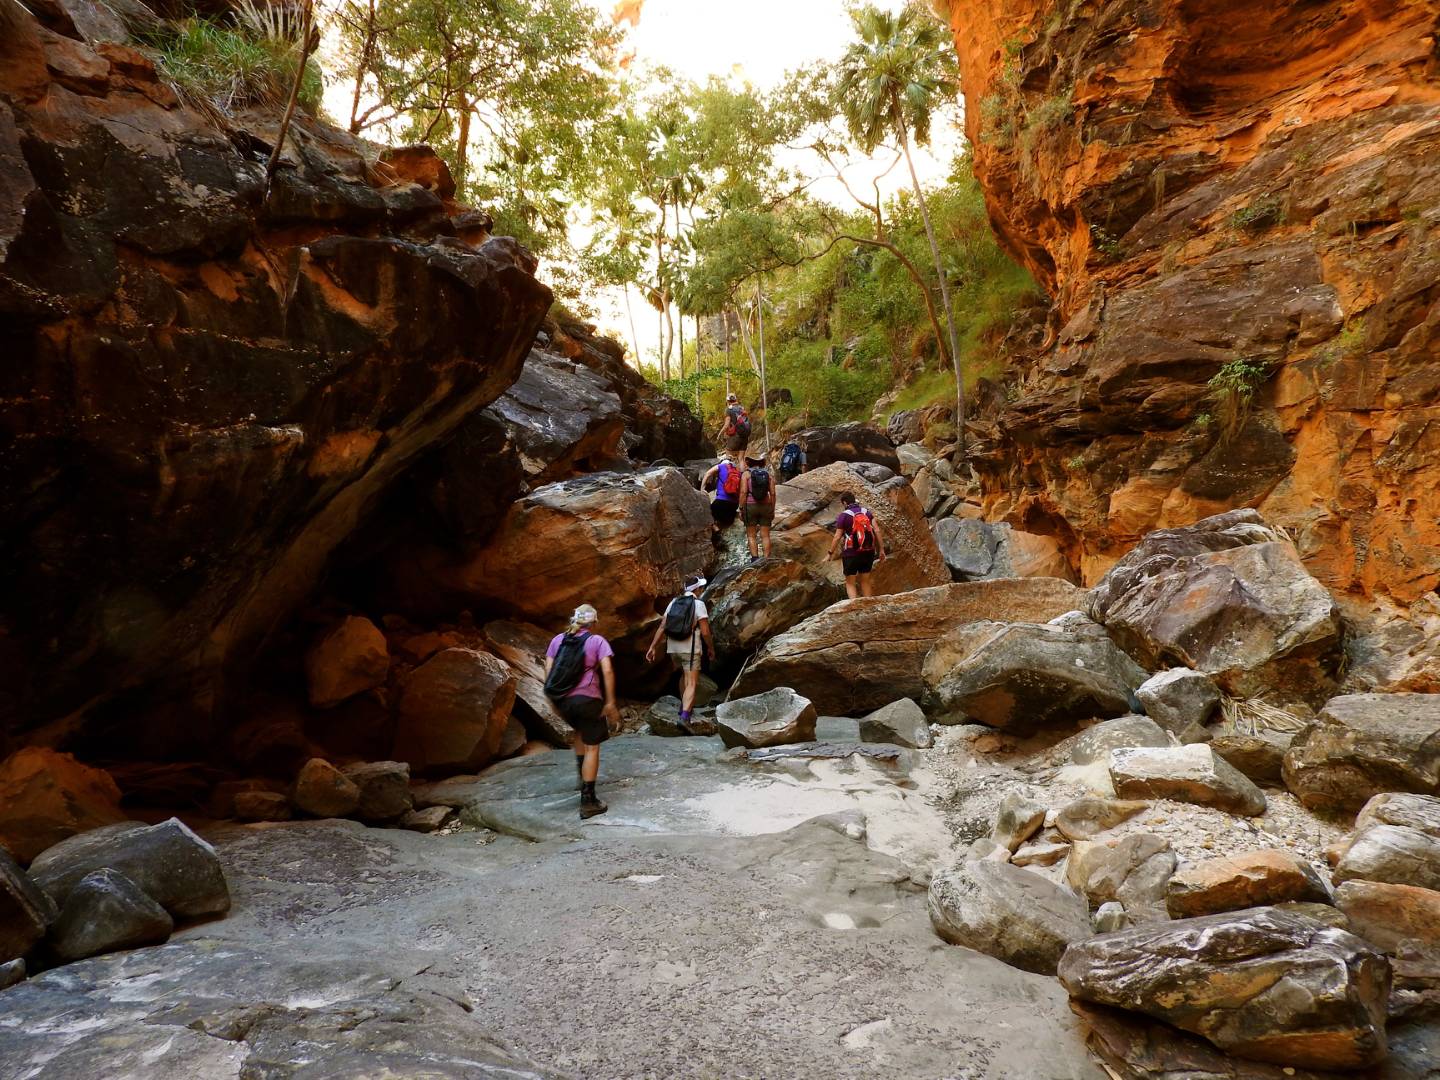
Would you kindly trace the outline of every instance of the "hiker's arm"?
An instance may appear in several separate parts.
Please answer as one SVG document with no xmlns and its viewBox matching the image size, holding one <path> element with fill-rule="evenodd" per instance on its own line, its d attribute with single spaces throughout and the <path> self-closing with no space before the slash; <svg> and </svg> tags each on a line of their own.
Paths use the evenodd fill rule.
<svg viewBox="0 0 1440 1080">
<path fill-rule="evenodd" d="M 711 630 L 709 617 L 699 620 L 699 627 L 707 652 L 712 661 L 715 657 L 715 650 Z"/>
<path fill-rule="evenodd" d="M 750 492 L 750 474 L 748 468 L 742 473 L 742 477 L 739 494 L 739 500 L 744 504 Z"/>
<path fill-rule="evenodd" d="M 657 650 L 663 636 L 665 625 L 665 619 L 663 616 L 657 626 L 646 653 L 647 662 L 655 663 Z"/>
<path fill-rule="evenodd" d="M 827 560 L 833 560 L 837 557 L 837 553 L 844 537 L 844 531 L 837 527 L 834 532 L 830 549 L 827 556 Z"/>
<path fill-rule="evenodd" d="M 547 679 L 554 664 L 554 658 L 549 656 L 545 658 L 544 674 Z"/>
<path fill-rule="evenodd" d="M 608 719 L 616 724 L 620 721 L 616 701 L 616 691 L 615 678 L 612 660 L 609 656 L 602 658 L 600 665 L 605 695 L 604 712 Z"/>
<path fill-rule="evenodd" d="M 718 476 L 719 468 L 719 463 L 711 467 L 703 476 L 701 480 L 701 486 L 703 490 L 713 477 Z"/>
<path fill-rule="evenodd" d="M 872 517 L 871 525 L 875 533 L 876 547 L 876 556 L 877 560 L 882 560 L 886 558 L 885 545 L 885 538 L 878 519 Z"/>
</svg>

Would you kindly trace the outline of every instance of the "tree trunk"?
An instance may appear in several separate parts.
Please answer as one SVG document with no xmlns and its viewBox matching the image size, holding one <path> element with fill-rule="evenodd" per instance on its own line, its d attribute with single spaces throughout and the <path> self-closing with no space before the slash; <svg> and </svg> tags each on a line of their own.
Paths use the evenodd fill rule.
<svg viewBox="0 0 1440 1080">
<path fill-rule="evenodd" d="M 471 104 L 464 95 L 458 95 L 459 109 L 456 160 L 456 175 L 454 179 L 459 197 L 463 199 L 465 182 L 468 172 L 468 144 L 470 139 L 471 119 Z"/>
<path fill-rule="evenodd" d="M 363 44 L 358 61 L 350 115 L 349 130 L 351 134 L 359 134 L 362 125 L 359 116 L 359 112 L 364 78 L 372 63 L 377 34 L 377 19 L 376 0 L 369 0 Z"/>
<path fill-rule="evenodd" d="M 914 165 L 907 133 L 903 123 L 899 120 L 898 102 L 896 102 L 896 128 L 909 171 L 940 286 L 956 386 L 956 431 L 960 456 L 963 461 L 966 455 L 965 419 L 966 407 L 960 359 L 955 331 L 948 281 L 944 269 L 927 206 Z"/>
<path fill-rule="evenodd" d="M 639 338 L 631 301 L 628 281 L 622 283 L 627 314 L 630 326 L 635 360 L 635 365 L 638 371 L 641 364 L 641 358 Z"/>
<path fill-rule="evenodd" d="M 759 367 L 761 394 L 760 400 L 764 430 L 765 451 L 768 456 L 770 448 L 770 434 L 768 422 L 768 390 L 765 361 L 765 342 L 763 312 L 763 295 L 759 278 L 757 276 L 756 289 L 759 347 Z"/>
</svg>

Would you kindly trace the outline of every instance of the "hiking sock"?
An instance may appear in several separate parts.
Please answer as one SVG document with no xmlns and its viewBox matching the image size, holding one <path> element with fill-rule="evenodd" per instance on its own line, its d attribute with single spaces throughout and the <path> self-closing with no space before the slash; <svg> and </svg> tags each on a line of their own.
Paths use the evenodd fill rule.
<svg viewBox="0 0 1440 1080">
<path fill-rule="evenodd" d="M 605 813 L 609 807 L 598 799 L 595 788 L 596 784 L 595 780 L 587 782 L 582 782 L 580 805 L 580 818 L 585 819 Z"/>
</svg>

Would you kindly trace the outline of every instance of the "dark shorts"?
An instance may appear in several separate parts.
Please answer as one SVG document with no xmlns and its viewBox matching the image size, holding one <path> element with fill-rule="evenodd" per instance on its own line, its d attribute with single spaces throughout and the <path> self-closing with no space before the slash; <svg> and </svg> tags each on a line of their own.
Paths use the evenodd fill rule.
<svg viewBox="0 0 1440 1080">
<path fill-rule="evenodd" d="M 737 452 L 747 450 L 750 436 L 746 435 L 737 434 L 727 438 L 725 444 L 726 451 Z"/>
<path fill-rule="evenodd" d="M 873 569 L 876 556 L 874 552 L 864 552 L 851 555 L 842 556 L 843 575 L 847 577 L 870 573 Z"/>
<path fill-rule="evenodd" d="M 772 526 L 775 509 L 775 503 L 750 503 L 744 507 L 744 521 L 747 526 Z"/>
<path fill-rule="evenodd" d="M 730 526 L 736 519 L 738 508 L 738 500 L 718 499 L 711 501 L 711 510 L 712 518 L 717 525 L 723 528 Z"/>
<path fill-rule="evenodd" d="M 552 702 L 566 723 L 576 731 L 587 745 L 599 745 L 609 738 L 608 724 L 603 714 L 604 705 L 602 699 L 584 695 L 571 695 Z"/>
</svg>

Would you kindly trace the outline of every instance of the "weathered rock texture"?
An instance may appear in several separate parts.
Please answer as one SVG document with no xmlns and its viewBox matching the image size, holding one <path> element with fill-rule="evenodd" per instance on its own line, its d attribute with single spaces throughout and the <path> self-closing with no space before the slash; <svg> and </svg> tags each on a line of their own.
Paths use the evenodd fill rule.
<svg viewBox="0 0 1440 1080">
<path fill-rule="evenodd" d="M 125 46 L 64 38 L 20 14 L 0 42 L 0 348 L 5 358 L 0 514 L 10 525 L 0 583 L 7 600 L 0 727 L 12 732 L 87 714 L 125 688 L 163 682 L 177 701 L 203 715 L 224 704 L 227 682 L 316 584 L 330 555 L 403 469 L 513 383 L 551 299 L 528 254 L 512 241 L 493 237 L 472 248 L 454 238 L 452 185 L 428 150 L 436 189 L 403 178 L 406 168 L 375 169 L 359 144 L 300 115 L 294 133 L 305 155 L 288 148 L 267 202 L 262 173 L 279 117 L 269 113 L 234 121 L 230 137 L 176 99 L 145 56 Z M 131 752 L 155 741 L 205 746 L 214 730 L 165 709 L 126 714 L 124 737 Z"/>
<path fill-rule="evenodd" d="M 922 668 L 936 639 L 955 627 L 989 617 L 1040 622 L 1074 608 L 1084 594 L 1067 582 L 1042 577 L 953 584 L 892 595 L 841 601 L 773 638 L 743 668 L 731 692 L 731 698 L 755 694 L 777 686 L 789 686 L 811 699 L 822 714 L 856 715 L 882 707 L 901 696 L 919 699 L 923 693 Z"/>
<path fill-rule="evenodd" d="M 987 424 L 980 461 L 986 516 L 1059 537 L 1088 585 L 1145 533 L 1246 504 L 1291 530 L 1307 567 L 1354 610 L 1375 604 L 1397 617 L 1440 584 L 1440 371 L 1433 362 L 1440 334 L 1440 175 L 1433 167 L 1440 136 L 1434 5 L 1427 0 L 1372 5 L 1346 0 L 1284 0 L 1266 5 L 1148 0 L 1057 6 L 1043 0 L 949 0 L 977 173 L 999 238 L 1054 299 L 1051 347 L 1020 373 L 1018 391 Z M 1207 389 L 1207 381 L 1236 359 L 1256 364 L 1254 406 L 1238 412 L 1233 439 L 1225 440 L 1224 404 Z M 1434 679 L 1405 663 L 1377 677 Z"/>
</svg>

